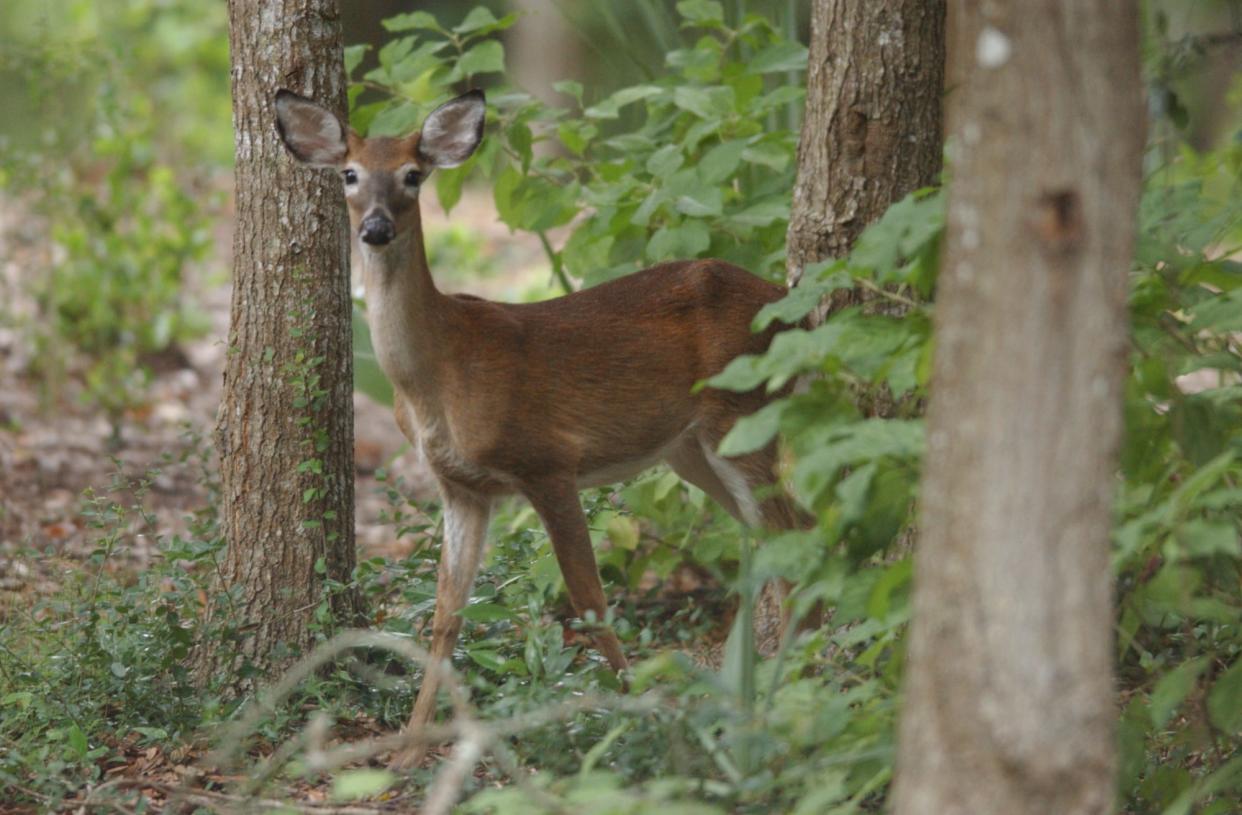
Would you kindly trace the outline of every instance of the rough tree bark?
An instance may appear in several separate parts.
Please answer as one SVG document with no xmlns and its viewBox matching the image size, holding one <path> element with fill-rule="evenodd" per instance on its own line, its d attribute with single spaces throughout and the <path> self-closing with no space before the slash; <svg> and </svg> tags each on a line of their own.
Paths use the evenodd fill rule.
<svg viewBox="0 0 1242 815">
<path fill-rule="evenodd" d="M 1012 815 L 1110 813 L 1114 791 L 1114 692 L 1109 531 L 1127 349 L 1126 312 L 1127 274 L 1132 255 L 1144 130 L 1137 5 L 1099 0 L 958 0 L 951 14 L 954 75 L 962 80 L 948 101 L 953 173 L 936 308 L 936 350 L 905 695 L 894 797 L 898 815 L 993 813 Z"/>
<path fill-rule="evenodd" d="M 229 623 L 243 632 L 234 650 L 203 648 L 197 663 L 200 674 L 227 672 L 234 687 L 245 690 L 249 681 L 237 672 L 247 661 L 263 676 L 279 670 L 310 643 L 312 615 L 322 598 L 324 576 L 347 583 L 354 565 L 352 372 L 347 223 L 339 181 L 330 174 L 299 169 L 287 158 L 274 129 L 273 96 L 283 86 L 345 111 L 345 81 L 337 0 L 229 0 L 236 161 L 236 216 L 230 338 L 216 438 L 221 464 L 221 518 L 228 545 L 222 569 L 223 587 L 233 593 Z M 361 606 L 356 595 L 346 592 L 331 598 L 336 619 L 353 623 Z M 322 577 L 315 568 L 321 558 L 326 568 Z"/>
<path fill-rule="evenodd" d="M 848 254 L 863 229 L 909 192 L 934 183 L 942 164 L 942 106 L 945 48 L 945 0 L 815 0 L 812 11 L 806 103 L 797 156 L 797 174 L 787 235 L 787 283 L 796 286 L 808 264 Z M 782 589 L 770 583 L 760 594 L 755 613 L 755 636 L 761 654 L 773 653 L 779 644 Z M 832 312 L 865 299 L 865 291 L 836 291 L 812 317 L 816 323 Z M 866 413 L 886 412 L 891 399 L 878 408 L 871 396 L 863 407 Z"/>
<path fill-rule="evenodd" d="M 798 283 L 806 265 L 847 254 L 864 228 L 911 191 L 935 183 L 942 157 L 942 104 L 945 44 L 945 0 L 814 0 L 805 113 L 798 149 L 798 168 L 787 238 L 787 278 L 790 285 Z"/>
</svg>

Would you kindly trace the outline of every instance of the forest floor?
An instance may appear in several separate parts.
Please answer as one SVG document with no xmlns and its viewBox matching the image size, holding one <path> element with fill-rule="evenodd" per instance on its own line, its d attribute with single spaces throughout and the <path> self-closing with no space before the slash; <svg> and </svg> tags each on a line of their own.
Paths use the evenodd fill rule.
<svg viewBox="0 0 1242 815">
<path fill-rule="evenodd" d="M 52 260 L 45 229 L 22 222 L 20 208 L 0 205 L 0 429 L 0 620 L 8 602 L 28 603 L 30 592 L 45 594 L 56 591 L 59 571 L 88 556 L 95 544 L 83 510 L 88 489 L 129 506 L 139 499 L 132 489 L 111 490 L 112 485 L 130 485 L 153 474 L 140 504 L 154 519 L 155 533 L 162 537 L 186 532 L 191 513 L 209 500 L 200 453 L 208 452 L 220 394 L 229 315 L 231 235 L 227 217 L 215 236 L 216 248 L 209 263 L 187 273 L 185 295 L 211 326 L 205 334 L 148 361 L 153 377 L 145 399 L 124 414 L 118 446 L 106 415 L 82 400 L 82 385 L 71 376 L 53 393 L 29 375 L 33 351 L 21 327 L 39 316 L 25 281 L 46 272 Z M 375 476 L 380 467 L 401 478 L 412 498 L 430 498 L 434 489 L 428 469 L 398 431 L 388 409 L 359 392 L 355 396 L 355 456 L 357 476 L 357 534 L 360 547 L 369 555 L 401 556 L 389 526 L 380 521 L 388 503 Z M 513 234 L 498 220 L 488 192 L 469 190 L 449 217 L 429 195 L 424 217 L 429 240 L 439 231 L 464 228 L 480 250 L 483 264 L 495 270 L 478 281 L 443 274 L 439 284 L 449 291 L 466 290 L 494 299 L 519 299 L 525 289 L 546 279 L 548 266 L 538 241 L 529 235 Z M 150 526 L 135 518 L 136 529 L 114 561 L 141 570 L 152 556 L 154 540 Z"/>
<path fill-rule="evenodd" d="M 209 505 L 210 444 L 221 388 L 230 303 L 231 212 L 220 218 L 209 263 L 186 271 L 185 296 L 211 327 L 200 337 L 147 361 L 153 375 L 145 397 L 123 415 L 118 445 L 107 416 L 84 400 L 82 384 L 71 374 L 52 392 L 31 375 L 33 347 L 24 327 L 40 319 L 28 282 L 48 272 L 54 258 L 46 224 L 29 222 L 20 206 L 0 200 L 0 626 L 18 610 L 56 593 L 66 575 L 85 564 L 101 534 L 90 526 L 88 509 L 92 493 L 129 506 L 140 505 L 149 520 L 130 513 L 131 527 L 106 565 L 118 573 L 138 574 L 157 555 L 156 540 L 188 532 L 195 512 Z M 399 433 L 388 408 L 359 393 L 355 394 L 356 530 L 362 556 L 402 557 L 411 544 L 397 539 L 383 515 L 391 507 L 376 473 L 382 468 L 399 478 L 408 497 L 425 500 L 435 494 L 431 476 L 420 456 Z M 467 290 L 494 299 L 521 299 L 525 291 L 548 280 L 548 263 L 536 238 L 513 234 L 497 218 L 489 191 L 470 189 L 448 217 L 430 195 L 424 203 L 424 223 L 430 241 L 442 230 L 465 230 L 479 265 L 491 271 L 480 279 L 468 279 L 450 269 L 438 278 L 447 291 Z M 106 780 L 143 788 L 149 801 L 157 806 L 193 772 L 201 745 L 170 755 L 159 748 L 117 743 L 114 754 L 125 761 L 106 770 Z M 326 800 L 329 791 L 324 785 L 307 784 L 288 793 L 307 804 Z M 362 735 L 378 735 L 377 723 L 355 722 Z M 0 813 L 35 811 L 31 808 L 9 809 L 0 796 Z M 149 481 L 145 490 L 133 489 L 139 480 Z"/>
</svg>

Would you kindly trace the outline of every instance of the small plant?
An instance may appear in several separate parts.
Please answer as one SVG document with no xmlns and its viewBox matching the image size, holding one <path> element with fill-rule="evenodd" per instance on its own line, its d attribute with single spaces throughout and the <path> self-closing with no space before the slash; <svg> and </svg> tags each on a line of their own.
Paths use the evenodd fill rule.
<svg viewBox="0 0 1242 815">
<path fill-rule="evenodd" d="M 71 4 L 53 26 L 45 11 L 21 0 L 11 12 L 19 22 L 0 62 L 0 75 L 29 90 L 18 109 L 30 103 L 29 115 L 1 126 L 0 184 L 36 216 L 35 224 L 46 224 L 47 267 L 24 278 L 37 313 L 5 315 L 23 325 L 34 347 L 33 372 L 41 379 L 46 397 L 56 398 L 69 378 L 80 380 L 83 400 L 104 410 L 117 442 L 123 413 L 144 401 L 151 361 L 207 329 L 205 320 L 188 304 L 186 270 L 205 261 L 212 247 L 207 214 L 220 197 L 201 181 L 210 175 L 199 150 L 220 161 L 219 140 L 201 135 L 216 129 L 188 125 L 194 114 L 228 114 L 226 89 L 167 78 L 153 88 L 145 83 L 154 76 L 180 77 L 173 69 L 215 64 L 228 55 L 209 34 L 225 22 L 219 13 L 195 16 L 185 4 L 137 1 L 115 15 L 94 15 L 88 4 Z M 186 136 L 175 150 L 166 140 L 170 132 Z M 193 161 L 177 151 L 187 144 L 196 148 Z"/>
</svg>

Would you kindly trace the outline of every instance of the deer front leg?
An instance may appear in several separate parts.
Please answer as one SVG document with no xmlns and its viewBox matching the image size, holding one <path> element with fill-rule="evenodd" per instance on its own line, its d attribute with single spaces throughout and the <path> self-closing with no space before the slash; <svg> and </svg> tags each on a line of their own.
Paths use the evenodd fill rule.
<svg viewBox="0 0 1242 815">
<path fill-rule="evenodd" d="M 432 640 L 429 650 L 430 657 L 407 729 L 413 731 L 427 724 L 434 718 L 438 691 L 441 684 L 438 666 L 447 669 L 463 622 L 458 613 L 467 602 L 482 556 L 491 509 L 490 500 L 442 481 L 440 485 L 443 501 L 444 534 L 437 580 L 437 595 L 432 627 Z M 419 744 L 399 755 L 392 763 L 396 770 L 416 765 L 426 752 L 427 744 Z"/>
<path fill-rule="evenodd" d="M 601 624 L 605 617 L 607 605 L 590 539 L 587 521 L 580 502 L 576 485 L 572 480 L 546 482 L 528 485 L 524 492 L 541 519 L 548 533 L 574 609 L 578 616 L 584 618 L 587 612 L 592 612 Z M 596 646 L 616 672 L 622 672 L 628 665 L 617 636 L 610 628 L 599 628 L 592 635 Z"/>
</svg>

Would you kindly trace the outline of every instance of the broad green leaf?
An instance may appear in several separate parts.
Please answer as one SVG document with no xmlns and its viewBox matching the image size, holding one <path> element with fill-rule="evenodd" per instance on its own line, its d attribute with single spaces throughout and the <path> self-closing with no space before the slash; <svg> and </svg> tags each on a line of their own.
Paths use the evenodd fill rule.
<svg viewBox="0 0 1242 815">
<path fill-rule="evenodd" d="M 606 527 L 608 539 L 616 546 L 627 551 L 636 551 L 639 541 L 640 533 L 638 525 L 633 517 L 624 515 L 615 515 L 608 520 Z"/>
<path fill-rule="evenodd" d="M 470 47 L 458 60 L 449 76 L 450 82 L 466 77 L 480 74 L 501 72 L 505 70 L 503 45 L 497 40 L 485 40 Z"/>
<path fill-rule="evenodd" d="M 346 75 L 349 76 L 360 65 L 366 54 L 370 49 L 371 45 L 355 45 L 344 48 L 344 62 Z"/>
<path fill-rule="evenodd" d="M 731 87 L 719 86 L 709 88 L 681 85 L 674 90 L 673 101 L 676 106 L 703 119 L 712 119 L 717 116 L 726 115 L 732 111 L 735 93 Z"/>
<path fill-rule="evenodd" d="M 648 243 L 645 255 L 650 262 L 657 262 L 663 260 L 693 258 L 706 251 L 710 244 L 710 236 L 707 226 L 699 220 L 689 220 L 677 226 L 663 227 L 656 231 Z"/>
<path fill-rule="evenodd" d="M 1192 331 L 1202 331 L 1229 332 L 1242 330 L 1242 291 L 1236 290 L 1207 299 L 1194 306 L 1192 311 L 1193 318 L 1188 328 Z"/>
<path fill-rule="evenodd" d="M 728 213 L 723 220 L 727 225 L 745 228 L 759 228 L 769 226 L 774 223 L 788 220 L 790 211 L 787 196 L 779 196 L 755 203 L 739 211 Z"/>
<path fill-rule="evenodd" d="M 381 405 L 391 406 L 393 402 L 393 390 L 379 365 L 378 360 L 372 345 L 368 326 L 362 311 L 356 304 L 352 311 L 352 325 L 354 366 L 354 389 L 365 394 Z"/>
<path fill-rule="evenodd" d="M 678 145 L 670 144 L 659 149 L 649 157 L 646 163 L 646 168 L 649 173 L 658 178 L 664 178 L 679 169 L 685 161 Z"/>
<path fill-rule="evenodd" d="M 89 744 L 86 736 L 77 724 L 73 723 L 67 730 L 65 736 L 67 744 L 79 759 L 85 757 L 89 750 Z"/>
<path fill-rule="evenodd" d="M 1216 679 L 1207 697 L 1207 708 L 1210 721 L 1218 728 L 1233 737 L 1242 732 L 1242 658 L 1238 658 L 1231 667 Z"/>
<path fill-rule="evenodd" d="M 891 613 L 895 619 L 904 619 L 909 610 L 909 594 L 913 573 L 913 558 L 908 556 L 884 569 L 880 578 L 875 582 L 867 604 L 868 615 L 876 619 L 889 621 Z"/>
<path fill-rule="evenodd" d="M 419 106 L 409 102 L 401 102 L 383 110 L 372 119 L 368 129 L 368 136 L 388 136 L 401 137 L 413 132 L 421 123 L 423 115 Z"/>
<path fill-rule="evenodd" d="M 1242 557 L 1242 546 L 1237 529 L 1232 522 L 1212 522 L 1200 520 L 1191 520 L 1180 526 L 1177 531 L 1177 537 L 1191 557 L 1207 557 L 1222 555 L 1234 558 Z"/>
<path fill-rule="evenodd" d="M 1208 663 L 1208 657 L 1198 657 L 1187 661 L 1160 677 L 1153 690 L 1149 707 L 1149 712 L 1152 723 L 1157 729 L 1163 728 L 1194 687 L 1203 670 Z"/>
<path fill-rule="evenodd" d="M 620 109 L 632 103 L 664 93 L 663 89 L 654 85 L 636 85 L 618 90 L 607 99 L 585 110 L 584 115 L 589 118 L 604 119 L 614 119 L 619 117 Z"/>
<path fill-rule="evenodd" d="M 681 0 L 676 5 L 677 12 L 688 22 L 703 25 L 722 24 L 724 17 L 722 4 L 713 0 Z"/>
<path fill-rule="evenodd" d="M 459 615 L 465 620 L 473 622 L 488 623 L 511 619 L 514 613 L 504 606 L 494 603 L 481 602 L 467 605 L 459 611 Z"/>
<path fill-rule="evenodd" d="M 838 427 L 814 449 L 801 456 L 794 469 L 793 482 L 800 495 L 810 504 L 814 504 L 843 467 L 856 465 L 884 457 L 905 461 L 920 460 L 924 447 L 924 427 L 922 421 L 869 419 Z"/>
<path fill-rule="evenodd" d="M 458 167 L 438 170 L 434 174 L 437 199 L 447 215 L 460 200 L 465 179 L 469 172 L 469 165 L 463 165 Z"/>
<path fill-rule="evenodd" d="M 383 20 L 383 27 L 390 31 L 402 31 L 419 29 L 432 30 L 442 33 L 448 33 L 438 22 L 433 14 L 423 11 L 416 11 L 411 13 L 399 14 Z"/>
<path fill-rule="evenodd" d="M 470 11 L 462 22 L 453 28 L 454 33 L 466 34 L 495 25 L 499 22 L 490 9 L 484 6 L 477 6 Z"/>
<path fill-rule="evenodd" d="M 756 74 L 805 70 L 807 63 L 808 51 L 806 47 L 796 42 L 779 42 L 765 48 L 756 54 L 747 61 L 747 71 Z"/>
<path fill-rule="evenodd" d="M 699 190 L 676 196 L 674 207 L 683 214 L 697 218 L 717 216 L 721 214 L 723 207 L 723 200 L 721 190 L 715 187 L 705 187 Z"/>
<path fill-rule="evenodd" d="M 355 800 L 377 795 L 388 789 L 397 779 L 395 774 L 385 769 L 364 768 L 343 771 L 334 778 L 332 797 L 336 800 Z"/>
<path fill-rule="evenodd" d="M 779 430 L 782 416 L 789 405 L 788 401 L 783 399 L 768 404 L 755 413 L 739 419 L 720 443 L 719 453 L 727 457 L 743 455 L 763 448 L 775 437 Z"/>
<path fill-rule="evenodd" d="M 34 697 L 33 693 L 28 691 L 15 691 L 7 694 L 0 699 L 0 706 L 15 706 L 24 709 L 29 707 Z"/>
<path fill-rule="evenodd" d="M 740 165 L 742 154 L 746 147 L 746 142 L 742 140 L 731 140 L 714 146 L 708 150 L 698 164 L 698 168 L 701 179 L 708 184 L 719 184 L 734 174 Z"/>
<path fill-rule="evenodd" d="M 846 272 L 840 271 L 824 279 L 811 279 L 807 276 L 796 286 L 790 289 L 785 297 L 778 301 L 765 305 L 757 314 L 752 324 L 753 331 L 762 331 L 775 321 L 794 324 L 800 321 L 814 310 L 828 294 L 837 289 L 852 288 L 854 282 Z M 836 261 L 836 267 L 843 267 L 843 261 Z"/>
<path fill-rule="evenodd" d="M 561 80 L 553 83 L 553 91 L 572 96 L 581 106 L 583 97 L 584 89 L 582 83 L 574 80 Z"/>
</svg>

